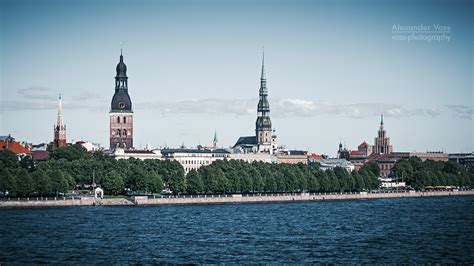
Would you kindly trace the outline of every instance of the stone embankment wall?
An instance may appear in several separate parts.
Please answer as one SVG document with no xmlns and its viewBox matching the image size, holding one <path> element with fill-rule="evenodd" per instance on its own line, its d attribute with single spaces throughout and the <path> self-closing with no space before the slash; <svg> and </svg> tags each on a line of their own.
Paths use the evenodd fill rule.
<svg viewBox="0 0 474 266">
<path fill-rule="evenodd" d="M 361 192 L 347 193 L 299 193 L 277 194 L 245 195 L 240 194 L 226 195 L 196 195 L 160 197 L 155 197 L 137 196 L 129 198 L 116 198 L 96 199 L 92 197 L 63 198 L 51 199 L 42 199 L 34 198 L 17 200 L 13 199 L 9 199 L 0 201 L 0 208 L 35 207 L 54 207 L 77 206 L 91 206 L 98 205 L 113 206 L 136 205 L 157 205 L 180 204 L 208 204 L 231 203 L 247 203 L 270 202 L 314 201 L 335 200 L 378 199 L 389 198 L 419 197 L 448 196 L 474 195 L 474 190 L 466 190 L 464 191 L 438 191 L 420 192 L 410 191 L 406 192 L 374 193 Z"/>
</svg>

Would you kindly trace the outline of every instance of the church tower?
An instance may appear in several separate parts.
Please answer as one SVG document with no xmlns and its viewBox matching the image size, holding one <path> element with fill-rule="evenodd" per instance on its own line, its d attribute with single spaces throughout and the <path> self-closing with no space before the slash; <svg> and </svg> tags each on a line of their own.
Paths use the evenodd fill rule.
<svg viewBox="0 0 474 266">
<path fill-rule="evenodd" d="M 133 116 L 132 103 L 128 91 L 128 78 L 126 74 L 127 68 L 123 60 L 122 49 L 121 51 L 120 60 L 116 67 L 115 90 L 111 103 L 111 108 L 109 114 L 110 132 L 109 130 L 110 142 L 110 150 L 120 147 L 120 148 L 129 149 L 133 148 Z"/>
<path fill-rule="evenodd" d="M 272 123 L 269 115 L 270 113 L 270 108 L 269 103 L 267 98 L 268 92 L 266 85 L 266 81 L 264 65 L 264 54 L 263 52 L 262 62 L 262 66 L 260 83 L 259 98 L 258 106 L 257 110 L 258 116 L 256 122 L 256 132 L 257 148 L 257 152 L 262 153 L 266 153 L 273 154 L 274 145 L 272 145 L 276 136 L 272 136 Z"/>
<path fill-rule="evenodd" d="M 67 146 L 66 137 L 66 127 L 63 123 L 62 114 L 62 101 L 61 94 L 59 94 L 59 102 L 58 107 L 57 122 L 55 126 L 54 127 L 54 133 L 53 148 L 56 148 L 63 147 Z"/>
<path fill-rule="evenodd" d="M 386 130 L 384 129 L 383 114 L 381 116 L 381 120 L 380 127 L 378 132 L 378 136 L 375 138 L 374 142 L 373 153 L 378 154 L 388 154 L 392 153 L 392 145 L 390 145 L 390 139 L 391 138 L 387 137 Z"/>
</svg>

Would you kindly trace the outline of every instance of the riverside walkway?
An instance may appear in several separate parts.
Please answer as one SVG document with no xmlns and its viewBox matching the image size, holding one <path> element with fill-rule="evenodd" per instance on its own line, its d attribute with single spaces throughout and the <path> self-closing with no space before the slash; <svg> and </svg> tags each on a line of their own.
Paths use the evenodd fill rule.
<svg viewBox="0 0 474 266">
<path fill-rule="evenodd" d="M 104 205 L 104 206 L 149 205 L 204 204 L 246 203 L 281 202 L 308 201 L 341 200 L 359 200 L 391 198 L 426 197 L 449 196 L 463 196 L 474 195 L 474 190 L 455 190 L 453 191 L 409 191 L 369 192 L 335 193 L 267 193 L 245 194 L 207 195 L 151 196 L 136 196 L 124 198 L 111 198 L 97 199 L 93 197 L 81 197 L 39 198 L 34 197 L 28 198 L 9 198 L 0 200 L 0 208 L 43 207 L 89 206 Z"/>
</svg>

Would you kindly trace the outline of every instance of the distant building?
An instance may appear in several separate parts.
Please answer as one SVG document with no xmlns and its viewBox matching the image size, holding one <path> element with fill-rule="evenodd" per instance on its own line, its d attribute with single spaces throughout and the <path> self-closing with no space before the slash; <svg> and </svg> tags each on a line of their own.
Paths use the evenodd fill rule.
<svg viewBox="0 0 474 266">
<path fill-rule="evenodd" d="M 149 159 L 155 159 L 162 160 L 164 159 L 160 150 L 129 150 L 122 148 L 115 148 L 111 154 L 111 155 L 115 157 L 115 159 L 128 159 L 133 158 L 142 160 Z"/>
<path fill-rule="evenodd" d="M 337 158 L 342 159 L 344 159 L 349 160 L 350 156 L 350 151 L 345 147 L 342 146 L 344 145 L 340 142 L 337 154 Z"/>
<path fill-rule="evenodd" d="M 276 135 L 273 134 L 271 118 L 270 117 L 270 108 L 268 100 L 268 90 L 266 86 L 266 80 L 264 64 L 264 56 L 263 54 L 262 63 L 262 67 L 260 83 L 259 98 L 257 109 L 258 114 L 256 122 L 256 127 L 255 136 L 250 136 L 240 137 L 236 143 L 233 147 L 237 153 L 264 153 L 273 154 L 276 149 Z"/>
<path fill-rule="evenodd" d="M 78 141 L 74 143 L 77 144 L 79 144 L 85 148 L 88 152 L 93 152 L 101 150 L 103 150 L 103 148 L 98 143 L 94 143 L 87 141 Z"/>
<path fill-rule="evenodd" d="M 275 153 L 278 163 L 296 164 L 300 163 L 307 164 L 308 162 L 308 156 L 307 151 L 297 150 L 288 150 L 284 151 L 280 151 L 276 153 Z"/>
<path fill-rule="evenodd" d="M 206 166 L 217 160 L 221 160 L 229 158 L 229 152 L 225 150 L 221 149 L 211 150 L 195 149 L 191 149 L 182 148 L 178 149 L 163 149 L 160 151 L 165 159 L 178 161 L 183 167 L 186 174 L 193 169 L 196 170 L 203 166 Z"/>
<path fill-rule="evenodd" d="M 393 152 L 391 155 L 398 158 L 403 159 L 407 159 L 411 157 L 417 157 L 421 159 L 423 161 L 427 160 L 440 161 L 448 161 L 449 157 L 449 154 L 442 152 L 435 151 L 433 152 L 430 151 L 426 152 Z"/>
<path fill-rule="evenodd" d="M 115 90 L 111 103 L 111 108 L 109 114 L 109 121 L 110 125 L 109 129 L 110 151 L 116 148 L 133 149 L 133 114 L 131 98 L 128 93 L 128 78 L 126 73 L 127 67 L 124 62 L 122 53 L 121 51 L 120 60 L 116 67 Z"/>
<path fill-rule="evenodd" d="M 17 155 L 31 155 L 32 153 L 29 149 L 22 145 L 18 142 L 10 135 L 6 136 L 0 136 L 0 150 L 9 150 Z"/>
<path fill-rule="evenodd" d="M 455 153 L 449 154 L 449 161 L 454 161 L 461 164 L 465 165 L 469 164 L 474 165 L 474 152 L 470 152 L 472 153 Z"/>
<path fill-rule="evenodd" d="M 378 132 L 378 136 L 374 139 L 373 153 L 380 154 L 388 154 L 392 153 L 392 146 L 390 143 L 390 139 L 391 138 L 387 137 L 386 130 L 384 129 L 383 114 L 381 116 L 381 120 L 380 127 Z"/>
<path fill-rule="evenodd" d="M 311 162 L 315 162 L 320 164 L 320 169 L 324 170 L 333 169 L 339 166 L 345 169 L 349 172 L 352 172 L 354 169 L 354 165 L 349 161 L 345 159 L 334 158 L 324 159 L 315 159 L 309 158 L 310 163 Z"/>
<path fill-rule="evenodd" d="M 53 148 L 67 147 L 66 134 L 66 127 L 63 123 L 62 108 L 62 102 L 61 95 L 59 95 L 59 102 L 58 107 L 57 122 L 55 126 L 54 127 L 54 133 Z"/>
</svg>

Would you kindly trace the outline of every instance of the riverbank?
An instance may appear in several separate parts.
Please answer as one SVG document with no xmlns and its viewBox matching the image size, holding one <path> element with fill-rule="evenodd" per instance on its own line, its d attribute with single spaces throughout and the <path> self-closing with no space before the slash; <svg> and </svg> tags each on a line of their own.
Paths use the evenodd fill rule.
<svg viewBox="0 0 474 266">
<path fill-rule="evenodd" d="M 79 197 L 67 198 L 45 199 L 34 198 L 20 199 L 7 199 L 0 201 L 0 208 L 59 207 L 88 206 L 104 205 L 105 206 L 120 206 L 167 205 L 190 204 L 214 204 L 237 203 L 252 203 L 275 202 L 310 201 L 339 200 L 355 200 L 372 199 L 416 197 L 462 196 L 474 195 L 474 190 L 466 190 L 462 191 L 413 191 L 378 193 L 359 192 L 349 193 L 286 193 L 282 194 L 278 193 L 260 194 L 202 195 L 166 196 L 159 197 L 137 196 L 126 198 L 112 198 L 96 199 L 93 197 Z"/>
</svg>

